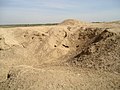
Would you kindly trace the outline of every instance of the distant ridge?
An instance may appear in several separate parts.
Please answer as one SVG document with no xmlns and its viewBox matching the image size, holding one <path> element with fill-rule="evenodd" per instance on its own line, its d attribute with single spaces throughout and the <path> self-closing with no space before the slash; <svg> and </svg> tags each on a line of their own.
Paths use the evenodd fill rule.
<svg viewBox="0 0 120 90">
<path fill-rule="evenodd" d="M 76 25 L 87 24 L 87 22 L 80 21 L 75 19 L 66 19 L 68 20 L 64 20 L 64 21 L 59 24 L 61 25 Z"/>
</svg>

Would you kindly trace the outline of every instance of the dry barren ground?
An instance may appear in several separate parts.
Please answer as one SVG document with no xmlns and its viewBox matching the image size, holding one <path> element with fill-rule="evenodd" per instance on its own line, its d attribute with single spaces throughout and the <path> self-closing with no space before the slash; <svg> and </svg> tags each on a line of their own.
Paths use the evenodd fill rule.
<svg viewBox="0 0 120 90">
<path fill-rule="evenodd" d="M 64 21 L 58 25 L 50 26 L 44 26 L 24 27 L 4 28 L 0 28 L 0 90 L 120 90 L 120 25 L 119 21 L 115 22 L 99 23 L 89 23 L 70 19 Z"/>
</svg>

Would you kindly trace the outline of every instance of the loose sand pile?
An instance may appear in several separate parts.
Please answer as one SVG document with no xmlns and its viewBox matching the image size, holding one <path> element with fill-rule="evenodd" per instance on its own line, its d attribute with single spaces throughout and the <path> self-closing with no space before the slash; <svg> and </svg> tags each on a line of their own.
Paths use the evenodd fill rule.
<svg viewBox="0 0 120 90">
<path fill-rule="evenodd" d="M 86 23 L 79 21 L 70 19 L 64 21 L 58 25 L 54 26 L 19 27 L 13 28 L 0 28 L 0 72 L 1 70 L 0 79 L 0 90 L 119 90 L 120 88 L 120 28 L 120 24 L 104 23 Z"/>
</svg>

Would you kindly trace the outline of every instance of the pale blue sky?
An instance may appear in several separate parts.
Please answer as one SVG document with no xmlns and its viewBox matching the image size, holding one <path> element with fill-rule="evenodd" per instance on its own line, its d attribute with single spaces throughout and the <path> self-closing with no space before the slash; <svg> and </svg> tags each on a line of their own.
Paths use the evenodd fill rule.
<svg viewBox="0 0 120 90">
<path fill-rule="evenodd" d="M 85 21 L 105 21 L 120 20 L 120 0 L 0 0 L 0 24 L 12 24 L 37 23 L 45 23 L 60 22 L 65 19 L 72 18 L 73 18 Z"/>
</svg>

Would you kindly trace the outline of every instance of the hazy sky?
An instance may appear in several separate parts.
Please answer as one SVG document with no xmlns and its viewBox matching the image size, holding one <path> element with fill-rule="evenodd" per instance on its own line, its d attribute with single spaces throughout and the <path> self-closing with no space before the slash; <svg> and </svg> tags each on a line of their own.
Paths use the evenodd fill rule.
<svg viewBox="0 0 120 90">
<path fill-rule="evenodd" d="M 59 22 L 65 19 L 72 18 L 73 18 L 85 21 L 105 21 L 120 20 L 120 0 L 0 0 L 0 24 L 10 24 L 27 23 L 38 23 Z"/>
</svg>

